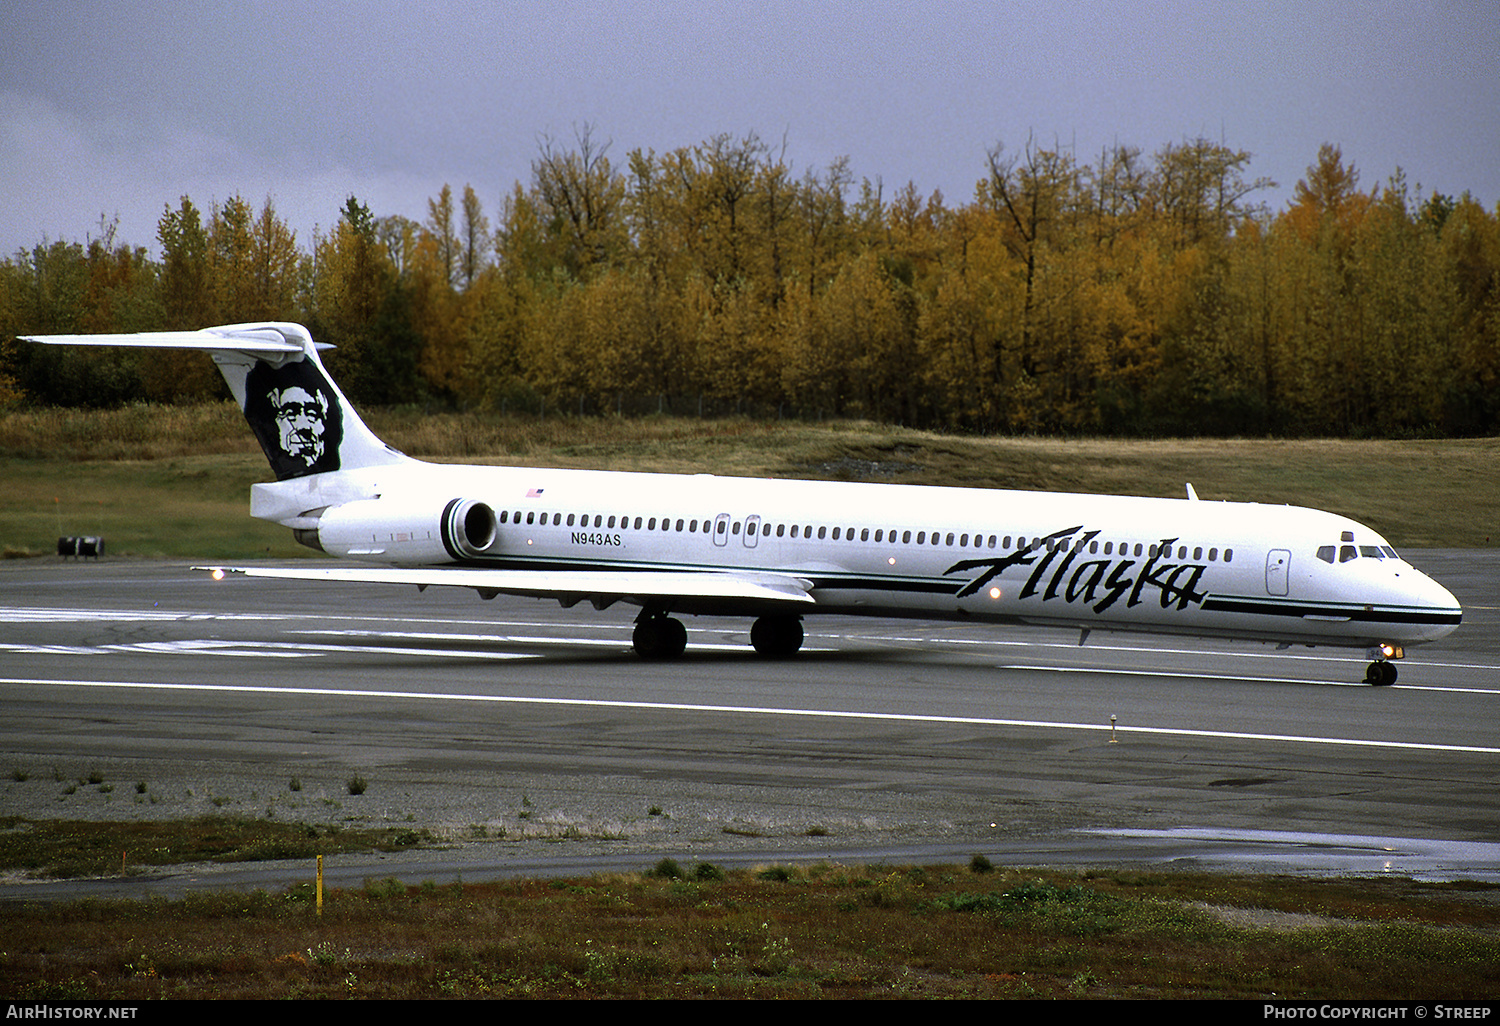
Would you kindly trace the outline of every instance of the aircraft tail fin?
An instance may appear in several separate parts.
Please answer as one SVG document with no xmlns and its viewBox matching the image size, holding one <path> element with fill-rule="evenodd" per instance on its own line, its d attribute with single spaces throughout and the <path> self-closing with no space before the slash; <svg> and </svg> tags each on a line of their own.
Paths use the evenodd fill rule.
<svg viewBox="0 0 1500 1026">
<path fill-rule="evenodd" d="M 210 354 L 226 381 L 279 481 L 340 470 L 397 464 L 409 459 L 374 435 L 325 371 L 317 351 L 332 347 L 314 342 L 303 325 L 285 322 L 262 322 L 221 326 L 191 331 L 80 335 L 25 336 L 28 340 L 48 344 L 128 346 L 201 350 Z"/>
</svg>

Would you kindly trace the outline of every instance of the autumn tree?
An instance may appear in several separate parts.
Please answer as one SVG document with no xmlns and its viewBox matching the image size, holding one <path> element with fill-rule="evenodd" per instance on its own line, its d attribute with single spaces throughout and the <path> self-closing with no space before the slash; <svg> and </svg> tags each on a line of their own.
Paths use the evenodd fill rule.
<svg viewBox="0 0 1500 1026">
<path fill-rule="evenodd" d="M 1049 243 L 1061 233 L 1075 190 L 1078 174 L 1072 158 L 1058 149 L 1042 149 L 1030 139 L 1021 153 L 1007 156 L 999 143 L 986 153 L 986 176 L 979 182 L 978 203 L 993 215 L 1003 244 L 1020 269 L 1022 295 L 1018 343 L 1010 355 L 998 349 L 990 355 L 995 382 L 1006 382 L 1006 360 L 1012 359 L 1019 375 L 1034 379 L 1043 368 L 1043 358 L 1035 344 L 1040 283 Z"/>
<path fill-rule="evenodd" d="M 1158 214 L 1174 228 L 1182 248 L 1220 243 L 1230 239 L 1242 219 L 1255 212 L 1244 202 L 1252 193 L 1276 186 L 1273 180 L 1263 177 L 1246 180 L 1245 173 L 1252 156 L 1248 152 L 1234 150 L 1201 137 L 1181 144 L 1169 144 L 1157 154 L 1154 169 L 1147 182 L 1149 197 Z"/>
<path fill-rule="evenodd" d="M 847 157 L 837 157 L 822 171 L 811 167 L 804 173 L 797 195 L 797 211 L 803 246 L 804 260 L 801 268 L 809 295 L 813 296 L 831 280 L 830 267 L 836 266 L 846 225 L 846 209 L 847 191 L 853 182 Z"/>
<path fill-rule="evenodd" d="M 585 125 L 575 135 L 576 149 L 560 151 L 550 138 L 542 140 L 540 155 L 532 162 L 532 194 L 557 262 L 573 278 L 585 278 L 594 266 L 608 266 L 618 257 L 625 242 L 623 219 L 624 180 L 613 168 L 607 156 L 608 143 L 600 144 L 593 138 L 591 126 Z"/>
<path fill-rule="evenodd" d="M 1464 433 L 1485 433 L 1500 427 L 1500 212 L 1487 211 L 1466 192 L 1455 201 L 1435 196 L 1423 207 L 1426 230 L 1437 232 L 1441 260 L 1450 277 L 1456 336 L 1444 360 L 1453 373 L 1443 421 L 1449 430 Z"/>
<path fill-rule="evenodd" d="M 420 342 L 410 323 L 409 295 L 399 288 L 387 252 L 378 235 L 376 220 L 369 208 L 351 194 L 341 211 L 341 216 L 330 235 L 317 241 L 314 272 L 313 305 L 309 318 L 314 337 L 339 346 L 327 361 L 338 371 L 342 387 L 356 397 L 371 402 L 409 401 L 421 395 L 423 384 L 418 373 Z"/>
<path fill-rule="evenodd" d="M 462 199 L 460 233 L 461 244 L 459 274 L 461 288 L 466 289 L 471 287 L 487 265 L 493 245 L 493 239 L 488 218 L 484 215 L 480 199 L 472 186 L 466 184 Z"/>
<path fill-rule="evenodd" d="M 20 334 L 73 333 L 111 329 L 110 316 L 131 316 L 151 299 L 141 291 L 154 286 L 154 275 L 143 265 L 144 253 L 111 245 L 113 236 L 90 241 L 88 248 L 79 243 L 40 243 L 9 261 L 1 277 L 6 340 Z M 34 401 L 75 406 L 111 406 L 141 395 L 140 353 L 118 349 L 58 347 L 26 345 L 6 348 L 9 366 L 3 370 L 7 390 L 16 389 Z"/>
<path fill-rule="evenodd" d="M 158 221 L 157 238 L 162 251 L 161 292 L 165 321 L 161 327 L 171 330 L 186 330 L 220 323 L 210 279 L 208 232 L 202 223 L 200 213 L 187 196 L 182 196 L 178 209 L 168 207 Z"/>
<path fill-rule="evenodd" d="M 254 319 L 251 309 L 255 302 L 254 258 L 252 252 L 252 208 L 242 197 L 233 196 L 222 204 L 212 207 L 208 229 L 208 279 L 215 307 L 223 321 L 238 322 Z"/>
<path fill-rule="evenodd" d="M 409 305 L 411 327 L 421 339 L 420 369 L 427 384 L 447 393 L 450 397 L 471 396 L 480 392 L 465 382 L 470 370 L 474 314 L 482 299 L 478 285 L 490 267 L 487 256 L 494 243 L 481 203 L 471 185 L 465 187 L 461 208 L 454 208 L 451 188 L 445 184 L 438 198 L 429 202 L 430 217 L 426 225 L 416 232 L 414 245 L 393 288 Z"/>
<path fill-rule="evenodd" d="M 460 279 L 460 269 L 462 261 L 462 244 L 459 238 L 458 220 L 450 185 L 444 184 L 437 198 L 428 200 L 429 216 L 423 227 L 422 243 L 425 247 L 429 266 L 435 268 L 440 276 L 442 285 L 450 288 L 456 285 Z"/>
</svg>

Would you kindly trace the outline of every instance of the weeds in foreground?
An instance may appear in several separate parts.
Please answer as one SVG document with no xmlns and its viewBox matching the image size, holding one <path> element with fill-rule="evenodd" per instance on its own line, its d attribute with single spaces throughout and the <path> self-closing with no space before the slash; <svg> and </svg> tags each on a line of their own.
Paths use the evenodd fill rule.
<svg viewBox="0 0 1500 1026">
<path fill-rule="evenodd" d="M 1176 875 L 1073 875 L 997 868 L 982 873 L 957 867 L 772 866 L 776 871 L 686 872 L 674 863 L 651 872 L 477 885 L 406 885 L 388 878 L 330 894 L 319 917 L 308 886 L 277 894 L 199 894 L 180 901 L 79 902 L 41 907 L 0 907 L 0 990 L 18 999 L 534 997 L 1151 997 L 1492 1000 L 1500 990 L 1500 912 L 1494 888 L 1467 890 L 1397 880 L 1333 881 Z M 1229 903 L 1238 908 L 1287 908 L 1325 915 L 1316 926 L 1293 930 L 1233 925 L 1218 910 Z M 1358 918 L 1329 917 L 1330 908 Z"/>
</svg>

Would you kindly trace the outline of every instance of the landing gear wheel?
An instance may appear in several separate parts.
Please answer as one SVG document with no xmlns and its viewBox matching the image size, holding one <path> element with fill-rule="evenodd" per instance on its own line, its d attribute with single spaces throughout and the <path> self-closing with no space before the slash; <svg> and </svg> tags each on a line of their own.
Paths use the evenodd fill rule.
<svg viewBox="0 0 1500 1026">
<path fill-rule="evenodd" d="M 755 619 L 750 634 L 752 646 L 759 655 L 769 658 L 784 658 L 793 655 L 801 648 L 805 634 L 799 618 L 791 615 L 768 615 Z"/>
<path fill-rule="evenodd" d="M 1368 665 L 1364 683 L 1374 686 L 1390 686 L 1396 682 L 1398 675 L 1397 668 L 1389 662 L 1384 660 L 1377 660 Z"/>
<path fill-rule="evenodd" d="M 658 660 L 670 660 L 681 656 L 685 650 L 686 640 L 686 630 L 681 621 L 664 615 L 645 617 L 637 621 L 632 638 L 633 648 L 643 659 Z"/>
</svg>

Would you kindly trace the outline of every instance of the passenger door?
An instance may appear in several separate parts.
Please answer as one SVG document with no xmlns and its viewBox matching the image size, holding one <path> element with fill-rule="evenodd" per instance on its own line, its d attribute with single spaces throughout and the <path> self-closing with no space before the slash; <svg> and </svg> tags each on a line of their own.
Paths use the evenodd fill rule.
<svg viewBox="0 0 1500 1026">
<path fill-rule="evenodd" d="M 1273 549 L 1268 554 L 1266 564 L 1266 588 L 1269 595 L 1278 596 L 1287 596 L 1289 589 L 1289 572 L 1291 551 L 1283 549 Z"/>
</svg>

